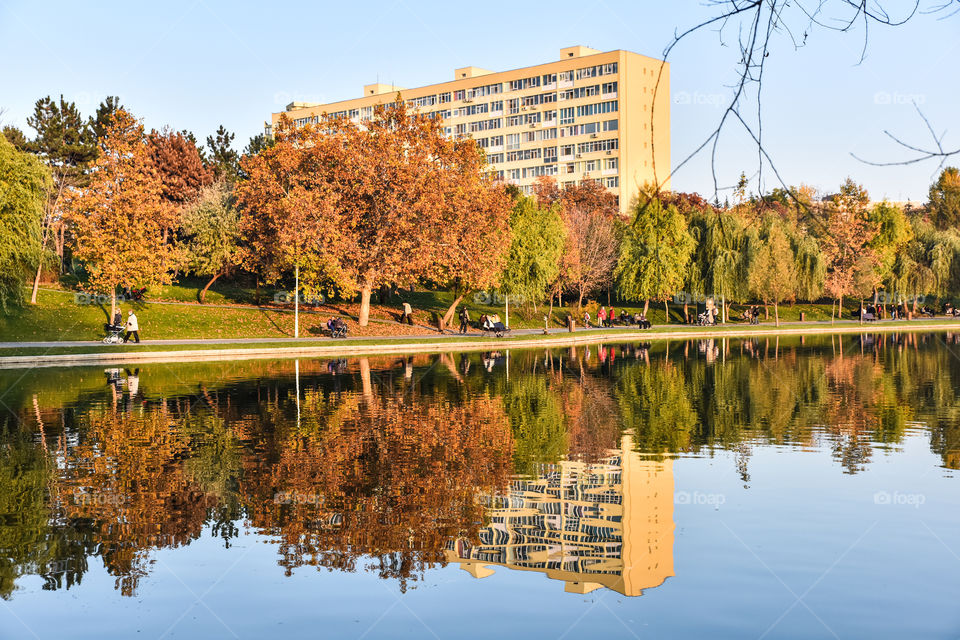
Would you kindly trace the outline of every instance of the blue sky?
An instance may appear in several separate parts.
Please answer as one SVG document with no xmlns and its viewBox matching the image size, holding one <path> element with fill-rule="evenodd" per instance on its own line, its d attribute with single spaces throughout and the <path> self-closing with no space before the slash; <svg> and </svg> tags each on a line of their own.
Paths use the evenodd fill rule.
<svg viewBox="0 0 960 640">
<path fill-rule="evenodd" d="M 690 0 L 630 1 L 436 3 L 407 0 L 328 3 L 292 1 L 270 5 L 206 0 L 144 4 L 111 2 L 0 2 L 0 106 L 3 123 L 23 127 L 37 97 L 62 94 L 90 114 L 105 95 L 115 95 L 148 126 L 193 130 L 201 141 L 221 124 L 236 133 L 240 149 L 273 113 L 292 100 L 325 102 L 359 96 L 363 85 L 379 80 L 411 88 L 452 78 L 453 68 L 471 65 L 500 71 L 560 58 L 559 48 L 579 44 L 606 51 L 621 48 L 659 57 L 674 32 L 712 14 L 704 3 Z M 796 50 L 785 37 L 777 37 L 769 57 L 764 94 L 764 133 L 770 153 L 787 184 L 806 183 L 830 193 L 847 175 L 864 184 L 874 199 L 925 199 L 936 163 L 894 168 L 869 167 L 851 157 L 850 152 L 879 161 L 909 157 L 882 135 L 886 129 L 914 143 L 930 139 L 911 102 L 916 101 L 939 133 L 947 130 L 946 142 L 960 148 L 960 15 L 945 19 L 922 14 L 902 28 L 871 28 L 866 60 L 859 65 L 863 28 L 844 34 L 813 30 L 805 47 Z M 737 56 L 734 31 L 727 31 L 722 45 L 719 33 L 705 31 L 672 54 L 672 154 L 675 163 L 701 143 L 722 115 Z M 732 185 L 741 171 L 756 175 L 757 149 L 733 128 L 721 140 L 717 165 L 720 187 Z M 702 156 L 675 173 L 674 189 L 714 194 L 709 158 Z M 766 171 L 765 189 L 779 186 Z M 910 2 L 888 0 L 891 10 Z M 925 8 L 941 0 L 920 0 Z"/>
</svg>

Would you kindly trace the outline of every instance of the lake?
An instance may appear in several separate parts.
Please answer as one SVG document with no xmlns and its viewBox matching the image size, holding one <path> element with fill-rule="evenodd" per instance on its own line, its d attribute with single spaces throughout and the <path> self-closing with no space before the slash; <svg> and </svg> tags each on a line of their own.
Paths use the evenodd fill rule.
<svg viewBox="0 0 960 640">
<path fill-rule="evenodd" d="M 567 348 L 363 358 L 155 364 L 0 371 L 0 638 L 960 638 L 960 333 L 858 335 L 679 341 Z"/>
</svg>

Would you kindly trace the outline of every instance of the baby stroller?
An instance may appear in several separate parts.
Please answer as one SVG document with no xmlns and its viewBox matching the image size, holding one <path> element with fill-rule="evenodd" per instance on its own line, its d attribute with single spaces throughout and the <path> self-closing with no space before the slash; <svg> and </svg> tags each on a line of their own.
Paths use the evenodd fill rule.
<svg viewBox="0 0 960 640">
<path fill-rule="evenodd" d="M 705 311 L 698 314 L 697 318 L 699 326 L 712 326 L 716 324 L 715 317 L 710 311 Z"/>
<path fill-rule="evenodd" d="M 341 318 L 337 317 L 338 318 L 330 318 L 327 323 L 328 332 L 330 332 L 331 338 L 346 338 L 348 334 L 348 328 L 346 323 Z"/>
<path fill-rule="evenodd" d="M 123 334 L 125 327 L 121 325 L 108 324 L 104 324 L 104 329 L 107 335 L 102 341 L 105 344 L 121 344 L 123 341 Z"/>
</svg>

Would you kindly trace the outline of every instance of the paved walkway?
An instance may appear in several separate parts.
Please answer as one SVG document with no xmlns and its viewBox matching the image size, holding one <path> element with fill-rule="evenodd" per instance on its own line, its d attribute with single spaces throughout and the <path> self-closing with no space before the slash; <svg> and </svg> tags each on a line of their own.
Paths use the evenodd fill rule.
<svg viewBox="0 0 960 640">
<path fill-rule="evenodd" d="M 213 338 L 191 339 L 143 340 L 140 344 L 155 345 L 195 345 L 289 343 L 341 342 L 324 336 L 306 336 L 299 338 L 268 337 L 264 338 Z M 751 325 L 741 322 L 709 327 L 681 324 L 657 325 L 652 328 L 652 332 L 672 332 L 681 333 L 685 331 L 721 330 L 730 332 L 735 338 L 739 330 L 750 332 L 757 330 L 776 330 L 774 322 L 764 322 L 759 325 Z M 421 341 L 443 337 L 478 338 L 485 337 L 480 332 L 472 331 L 465 335 L 449 331 L 443 334 L 383 335 L 348 337 L 349 340 L 373 341 L 384 340 Z M 71 347 L 89 347 L 103 344 L 101 340 L 82 341 L 54 341 L 0 342 L 0 349 Z M 860 324 L 858 320 L 838 320 L 834 322 L 827 321 L 781 322 L 781 327 L 801 326 L 828 329 L 833 326 L 849 327 Z M 960 329 L 960 319 L 940 318 L 914 320 L 920 327 L 935 320 L 939 324 L 955 322 Z M 507 335 L 542 335 L 543 329 L 516 329 Z M 883 326 L 894 322 L 890 320 L 863 323 L 864 331 L 873 326 Z M 610 332 L 637 332 L 637 327 L 611 327 Z M 555 327 L 550 330 L 550 334 L 558 337 L 568 333 L 566 329 Z M 599 330 L 593 327 L 586 329 L 578 326 L 576 333 Z M 115 345 L 102 345 L 107 348 Z M 908 323 L 904 328 L 910 328 Z"/>
</svg>

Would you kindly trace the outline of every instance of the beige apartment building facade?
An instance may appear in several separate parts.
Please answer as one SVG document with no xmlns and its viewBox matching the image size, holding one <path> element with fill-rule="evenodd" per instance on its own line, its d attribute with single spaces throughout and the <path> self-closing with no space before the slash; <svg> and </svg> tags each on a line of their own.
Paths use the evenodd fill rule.
<svg viewBox="0 0 960 640">
<path fill-rule="evenodd" d="M 498 73 L 474 67 L 456 68 L 454 80 L 412 89 L 381 83 L 364 86 L 363 97 L 327 104 L 291 103 L 284 112 L 272 114 L 268 135 L 284 113 L 296 125 L 318 122 L 324 115 L 341 116 L 360 122 L 371 119 L 375 105 L 393 101 L 398 92 L 411 108 L 439 117 L 447 135 L 473 137 L 485 151 L 491 173 L 529 194 L 538 176 L 553 176 L 561 186 L 595 178 L 619 198 L 621 212 L 628 210 L 641 185 L 659 180 L 664 188 L 670 167 L 670 101 L 669 66 L 659 60 L 623 50 L 604 52 L 580 46 L 564 48 L 558 61 Z M 659 75 L 659 87 L 653 99 Z"/>
</svg>

